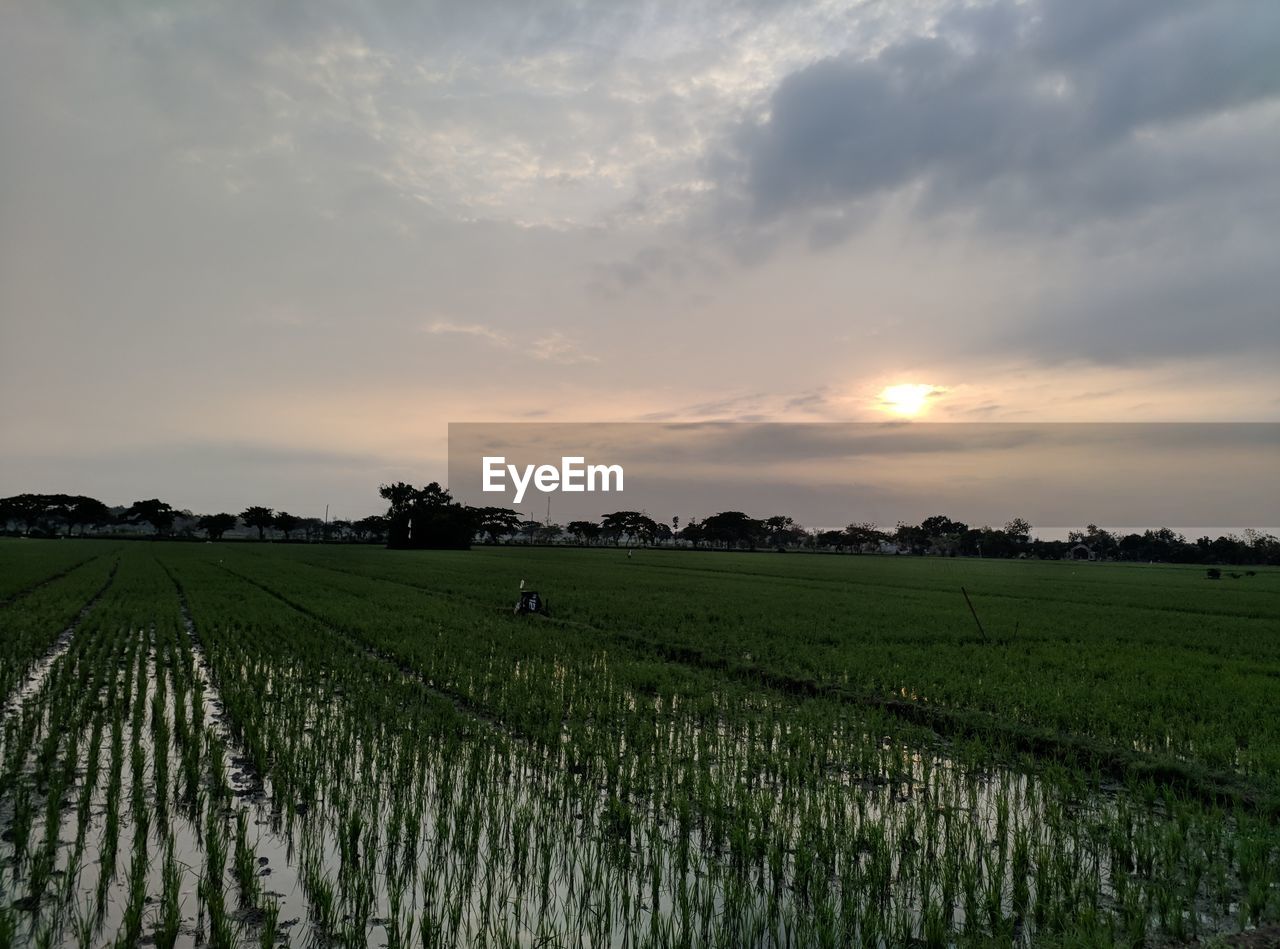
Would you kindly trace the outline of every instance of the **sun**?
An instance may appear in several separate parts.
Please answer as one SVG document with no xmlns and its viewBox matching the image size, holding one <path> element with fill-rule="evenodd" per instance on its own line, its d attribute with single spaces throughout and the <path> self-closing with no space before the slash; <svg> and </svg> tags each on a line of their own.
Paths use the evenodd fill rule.
<svg viewBox="0 0 1280 949">
<path fill-rule="evenodd" d="M 940 391 L 936 386 L 924 384 L 898 384 L 885 387 L 879 394 L 878 399 L 879 407 L 890 413 L 904 417 L 915 417 L 926 409 L 929 398 Z"/>
</svg>

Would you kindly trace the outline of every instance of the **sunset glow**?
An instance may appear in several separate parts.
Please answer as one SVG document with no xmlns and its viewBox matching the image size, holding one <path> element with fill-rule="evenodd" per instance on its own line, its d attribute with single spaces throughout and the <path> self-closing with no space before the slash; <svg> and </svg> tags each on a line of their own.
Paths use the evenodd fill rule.
<svg viewBox="0 0 1280 949">
<path fill-rule="evenodd" d="M 898 384 L 886 387 L 879 393 L 878 400 L 879 407 L 888 412 L 903 417 L 912 417 L 922 414 L 926 409 L 929 398 L 942 390 L 934 386 L 925 384 Z"/>
</svg>

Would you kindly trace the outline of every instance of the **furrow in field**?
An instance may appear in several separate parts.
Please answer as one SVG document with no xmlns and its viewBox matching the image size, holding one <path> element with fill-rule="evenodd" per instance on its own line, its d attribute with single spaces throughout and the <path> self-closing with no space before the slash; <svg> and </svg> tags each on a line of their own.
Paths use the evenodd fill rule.
<svg viewBox="0 0 1280 949">
<path fill-rule="evenodd" d="M 1253 813 L 1230 813 L 1160 788 L 1097 782 L 1099 766 L 1066 746 L 1092 731 L 1093 717 L 1026 716 L 1032 720 L 1082 723 L 1034 756 L 1008 753 L 1027 738 L 1001 733 L 1019 725 L 999 718 L 998 691 L 948 707 L 877 691 L 877 680 L 831 689 L 831 670 L 755 646 L 773 628 L 751 620 L 754 599 L 721 611 L 687 609 L 690 651 L 666 616 L 682 619 L 679 601 L 656 617 L 628 616 L 622 603 L 590 608 L 591 576 L 570 584 L 588 622 L 498 619 L 485 587 L 506 581 L 431 558 L 383 567 L 403 580 L 372 576 L 373 560 L 324 567 L 320 553 L 248 546 L 226 554 L 233 570 L 190 548 L 174 548 L 194 613 L 238 726 L 282 794 L 308 804 L 298 823 L 314 857 L 307 895 L 315 911 L 366 944 L 400 905 L 421 906 L 425 944 L 428 920 L 457 944 L 590 945 L 1040 945 L 1065 932 L 1078 944 L 1161 945 L 1259 918 L 1275 890 L 1273 827 Z M 490 730 L 473 731 L 420 676 L 434 676 L 531 740 L 495 741 Z M 366 899 L 340 895 L 384 843 L 405 845 L 386 884 L 372 871 Z M 811 646 L 811 629 L 801 619 L 777 627 Z M 995 665 L 1021 650 L 971 649 Z M 731 630 L 740 618 L 744 628 L 736 649 Z"/>
<path fill-rule="evenodd" d="M 667 646 L 638 635 L 610 630 L 577 621 L 539 616 L 539 620 L 563 627 L 588 631 L 602 640 L 610 641 L 627 648 L 657 655 L 665 661 L 688 668 L 722 675 L 793 698 L 832 698 L 895 715 L 911 724 L 926 726 L 943 740 L 979 733 L 992 735 L 994 723 L 984 731 L 969 725 L 965 730 L 941 727 L 942 723 L 919 713 L 932 713 L 935 709 L 906 702 L 870 698 L 856 701 L 852 693 L 838 693 L 819 684 L 784 676 L 765 669 L 733 667 L 715 657 L 709 657 L 696 650 Z M 395 665 L 400 671 L 450 700 L 456 707 L 517 738 L 527 737 L 515 732 L 504 722 L 485 709 L 478 708 L 463 696 L 437 688 L 418 670 L 394 655 L 365 646 L 367 652 L 375 658 Z M 418 593 L 496 609 L 489 604 L 472 597 L 432 590 L 398 579 L 371 576 L 325 567 L 334 572 L 372 582 L 384 582 L 409 588 Z M 315 611 L 277 591 L 224 565 L 223 569 L 255 586 L 338 635 L 344 632 Z M 321 565 L 304 563 L 313 568 Z"/>
<path fill-rule="evenodd" d="M 975 736 L 993 737 L 1030 756 L 1094 769 L 1111 778 L 1145 780 L 1171 787 L 1211 804 L 1238 805 L 1266 815 L 1280 815 L 1280 801 L 1236 776 L 1201 768 L 1183 760 L 1124 750 L 1083 736 L 1059 733 L 1003 721 L 987 713 L 943 708 L 906 700 L 854 693 L 840 686 L 788 675 L 768 668 L 729 661 L 719 656 L 710 656 L 694 648 L 658 642 L 642 636 L 606 631 L 584 624 L 547 617 L 543 621 L 588 628 L 632 648 L 648 651 L 667 661 L 729 675 L 741 681 L 762 685 L 793 695 L 828 699 L 873 708 L 913 724 L 931 729 L 942 738 L 954 739 Z"/>
<path fill-rule="evenodd" d="M 282 914 L 295 920 L 302 918 L 306 910 L 300 869 L 295 858 L 295 845 L 289 836 L 276 830 L 274 821 L 264 816 L 261 807 L 277 807 L 269 776 L 259 773 L 247 749 L 235 737 L 227 721 L 229 715 L 191 613 L 183 586 L 165 564 L 160 565 L 174 585 L 184 632 L 191 647 L 194 677 L 199 684 L 205 720 L 219 739 L 223 752 L 217 771 L 225 774 L 234 796 L 233 808 L 251 815 L 257 828 L 257 837 L 253 845 L 259 867 L 271 875 L 269 896 L 274 899 Z"/>
<path fill-rule="evenodd" d="M 1150 780 L 1158 785 L 1171 786 L 1211 804 L 1239 805 L 1265 815 L 1280 814 L 1280 801 L 1233 774 L 1211 771 L 1179 759 L 1124 749 L 1080 735 L 1065 734 L 1004 721 L 984 712 L 944 708 L 901 699 L 855 693 L 843 687 L 794 676 L 762 666 L 735 662 L 691 647 L 657 641 L 643 635 L 607 629 L 582 622 L 553 617 L 538 617 L 542 622 L 586 630 L 624 646 L 648 652 L 670 662 L 730 676 L 742 682 L 766 686 L 784 693 L 802 697 L 818 697 L 875 709 L 912 724 L 927 728 L 946 740 L 980 736 L 998 739 L 1020 752 L 1045 760 L 1085 765 L 1111 778 Z M 429 589 L 398 578 L 380 577 L 309 562 L 305 564 L 373 582 L 385 582 L 409 588 L 429 595 L 481 605 L 477 598 Z"/>
<path fill-rule="evenodd" d="M 410 678 L 433 694 L 449 702 L 459 714 L 484 726 L 511 736 L 511 731 L 503 722 L 486 709 L 477 706 L 460 693 L 440 687 L 412 666 L 389 653 L 360 641 L 361 647 L 367 655 L 376 660 L 396 667 L 402 675 Z M 351 634 L 308 607 L 251 577 L 223 565 L 223 569 L 237 578 L 253 586 L 293 609 L 335 635 L 348 639 L 352 638 Z"/>
<path fill-rule="evenodd" d="M 0 721 L 20 711 L 23 704 L 40 691 L 56 662 L 69 648 L 76 632 L 111 586 L 119 566 L 118 560 L 113 565 L 104 584 L 84 605 L 75 618 L 59 635 L 46 651 L 27 672 L 23 680 L 5 700 L 0 709 Z"/>
<path fill-rule="evenodd" d="M 202 688 L 203 706 L 207 720 L 213 722 L 225 747 L 232 751 L 230 763 L 237 769 L 229 776 L 236 795 L 261 800 L 267 796 L 264 776 L 258 773 L 245 749 L 235 740 L 223 719 L 227 713 L 189 608 L 185 593 L 180 583 L 167 566 L 160 564 L 174 585 L 179 603 L 179 609 L 184 631 L 189 641 L 194 662 L 194 673 Z"/>
<path fill-rule="evenodd" d="M 509 821 L 530 815 L 534 807 L 558 808 L 555 815 L 563 821 L 564 792 L 547 793 L 557 780 L 573 780 L 554 768 L 543 775 L 536 767 L 543 759 L 524 742 L 469 739 L 453 724 L 445 741 L 439 733 L 423 747 L 416 743 L 433 733 L 429 718 L 407 738 L 381 740 L 374 746 L 349 748 L 335 768 L 341 772 L 358 755 L 374 752 L 335 786 L 332 772 L 320 779 L 320 793 L 303 798 L 316 806 L 302 818 L 302 870 L 310 904 L 308 911 L 320 934 L 333 926 L 330 885 L 323 876 L 339 881 L 356 871 L 357 853 L 378 845 L 362 835 L 358 845 L 352 831 L 357 825 L 377 830 L 389 821 L 404 828 L 383 838 L 389 850 L 388 876 L 371 882 L 372 903 L 344 920 L 372 944 L 379 925 L 387 932 L 387 945 L 402 945 L 401 897 L 406 888 L 410 895 L 403 902 L 433 917 L 450 918 L 449 927 L 462 934 L 462 944 L 472 944 L 476 934 L 469 929 L 478 913 L 484 919 L 496 905 L 499 913 L 508 913 L 506 898 L 494 904 L 474 874 L 478 868 L 487 876 L 488 857 L 478 865 L 474 848 L 492 840 L 494 852 L 507 852 Z M 382 671 L 379 678 L 394 679 L 414 693 L 427 693 L 456 713 L 455 707 L 413 674 L 406 674 L 400 665 L 366 650 L 358 637 L 310 615 L 310 611 L 233 571 L 225 571 L 239 583 L 248 583 L 287 611 L 308 617 L 312 632 L 344 643 L 343 654 Z M 340 689 L 324 704 L 325 724 L 314 722 L 315 732 L 329 732 L 322 744 L 340 736 L 343 720 L 369 713 L 369 704 Z M 584 872 L 570 866 L 569 873 L 580 878 L 578 888 L 557 886 L 542 898 L 571 907 L 575 890 L 587 901 L 593 899 Z M 467 830 L 471 813 L 496 822 L 477 839 Z M 455 945 L 457 940 L 440 932 L 422 939 L 431 945 Z M 510 794 L 515 800 L 494 808 L 491 793 Z M 470 842 L 461 852 L 448 852 L 449 840 Z M 516 927 L 530 910 L 528 905 L 514 911 Z M 374 906 L 387 911 L 372 919 L 366 929 L 367 918 Z M 462 745 L 475 749 L 458 756 L 457 738 L 462 734 Z M 537 899 L 536 891 L 519 896 L 520 903 Z M 354 797 L 348 790 L 372 777 Z M 553 830 L 547 838 L 550 845 L 561 839 Z M 458 782 L 468 783 L 467 793 L 459 793 Z M 500 884 L 511 888 L 513 881 L 506 877 Z M 408 867 L 407 884 L 401 872 Z"/>
<path fill-rule="evenodd" d="M 774 584 L 816 590 L 828 590 L 832 588 L 861 588 L 880 596 L 886 589 L 936 595 L 938 587 L 924 584 L 901 582 L 887 583 L 881 578 L 871 580 L 848 576 L 825 578 L 803 577 L 791 577 L 763 571 L 735 570 L 711 567 L 691 567 L 662 564 L 640 563 L 637 568 L 643 570 L 676 572 L 686 576 L 694 574 L 721 577 L 728 579 L 750 578 L 765 579 Z M 1245 619 L 1265 619 L 1266 615 L 1251 611 L 1232 610 L 1152 603 L 1140 605 L 1139 609 L 1159 612 L 1203 616 Z M 1070 606 L 1097 606 L 1097 600 L 1085 597 L 1077 597 L 1037 591 L 1035 598 L 1037 603 L 1051 603 Z M 1027 599 L 1025 593 L 983 589 L 982 596 L 1017 600 Z"/>
<path fill-rule="evenodd" d="M 463 593 L 435 590 L 407 580 L 336 567 L 330 564 L 308 561 L 300 561 L 306 566 L 357 579 L 394 584 L 419 591 L 425 595 L 493 609 L 491 601 Z M 1224 648 L 1216 642 L 1173 642 L 1158 636 L 1143 636 L 1126 633 L 1124 642 L 1128 645 L 1157 647 L 1165 651 L 1176 650 L 1201 657 L 1217 658 Z M 906 644 L 941 641 L 951 645 L 974 643 L 1005 645 L 1019 640 L 997 637 L 987 640 L 971 633 L 964 637 L 923 636 L 913 632 L 897 635 L 877 630 L 877 639 L 882 642 L 900 642 Z M 1090 641 L 1077 635 L 1037 632 L 1033 639 L 1038 644 L 1056 642 L 1071 645 L 1087 645 Z M 965 623 L 969 622 L 962 599 L 956 594 L 956 616 L 962 616 Z M 1055 602 L 1072 605 L 1097 605 L 1094 601 L 1062 599 Z M 1280 666 L 1273 670 L 1251 670 L 1254 674 L 1271 676 L 1280 675 Z M 992 594 L 985 592 L 980 595 L 985 599 L 990 596 L 1019 599 L 1015 594 Z M 937 592 L 936 588 L 894 586 L 898 588 Z M 1228 616 L 1233 614 L 1200 611 L 1200 615 Z M 770 577 L 774 575 L 760 573 L 743 575 Z M 731 573 L 727 571 L 707 570 L 706 573 Z M 601 627 L 589 627 L 603 634 Z M 1145 606 L 1128 608 L 1147 610 Z M 1241 618 L 1254 619 L 1254 614 Z M 1179 612 L 1172 608 L 1164 608 L 1171 612 Z M 875 584 L 865 584 L 870 590 Z"/>
<path fill-rule="evenodd" d="M 79 568 L 102 558 L 104 554 L 97 554 L 74 563 L 52 574 L 0 598 L 0 608 L 9 606 L 17 601 L 66 576 Z"/>
<path fill-rule="evenodd" d="M 724 859 L 724 844 L 715 828 L 728 821 L 750 823 L 754 812 L 749 803 L 717 800 L 713 808 L 705 801 L 687 806 L 697 814 L 683 822 L 674 816 L 670 804 L 663 795 L 670 792 L 659 786 L 648 788 L 630 786 L 623 794 L 624 803 L 618 798 L 619 788 L 611 780 L 600 784 L 598 778 L 578 778 L 574 776 L 587 774 L 587 766 L 571 760 L 556 772 L 567 781 L 574 799 L 581 802 L 575 821 L 582 821 L 584 839 L 603 840 L 606 851 L 618 845 L 609 841 L 610 830 L 585 830 L 595 822 L 584 821 L 584 814 L 617 814 L 620 807 L 630 829 L 633 815 L 645 815 L 646 843 L 642 846 L 637 842 L 635 853 L 654 852 L 681 865 L 680 874 L 702 879 L 720 872 L 718 861 Z M 905 777 L 895 772 L 895 780 L 858 786 L 857 798 L 862 802 L 854 806 L 851 798 L 844 798 L 846 807 L 857 807 L 860 813 L 888 813 L 891 801 L 896 801 L 899 809 L 908 796 L 921 802 L 929 799 L 936 776 L 945 773 L 963 783 L 968 781 L 952 764 L 921 764 L 921 756 L 916 751 L 904 751 L 905 759 L 911 761 L 912 775 Z M 224 567 L 237 580 L 249 583 L 294 611 L 306 616 L 322 628 L 349 640 L 358 633 L 347 634 L 334 627 L 314 611 L 264 584 Z M 969 805 L 989 817 L 996 808 L 994 801 L 998 788 L 1005 786 L 1006 780 L 993 780 L 975 793 L 980 802 Z M 674 912 L 675 897 L 660 893 L 656 881 L 649 895 L 650 907 L 661 906 L 664 912 Z M 842 774 L 827 778 L 844 791 L 855 783 L 856 778 Z M 392 657 L 379 656 L 376 652 L 370 657 L 401 669 L 406 668 Z M 1010 776 L 1006 779 L 1009 787 L 1026 788 L 1025 778 Z M 798 832 L 797 816 L 786 817 L 787 834 Z M 584 873 L 571 863 L 560 869 L 572 876 Z M 628 941 L 596 942 L 590 944 L 630 945 Z M 776 860 L 790 862 L 781 848 Z M 415 684 L 421 682 L 420 672 L 412 675 Z M 572 927 L 581 931 L 583 923 L 579 919 Z M 627 836 L 640 833 L 638 824 L 636 830 L 627 830 Z M 572 899 L 573 887 L 569 886 L 566 899 Z M 707 906 L 706 912 L 716 913 L 715 906 Z M 551 795 L 549 800 L 558 801 L 561 795 Z M 726 739 L 718 733 L 715 743 Z M 709 767 L 728 766 L 726 761 Z M 730 757 L 744 754 L 741 748 Z M 724 899 L 723 893 L 712 899 Z M 532 774 L 527 777 L 537 783 Z M 695 732 L 703 726 L 694 726 Z"/>
</svg>

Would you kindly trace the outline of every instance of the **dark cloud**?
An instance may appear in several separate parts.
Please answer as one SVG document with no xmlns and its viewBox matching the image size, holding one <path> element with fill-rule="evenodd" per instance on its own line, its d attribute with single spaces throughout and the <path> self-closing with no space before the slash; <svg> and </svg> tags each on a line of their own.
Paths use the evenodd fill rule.
<svg viewBox="0 0 1280 949">
<path fill-rule="evenodd" d="M 1106 212 L 1120 196 L 1145 204 L 1183 198 L 1174 189 L 1190 186 L 1199 173 L 1224 179 L 1244 166 L 1270 177 L 1270 169 L 1243 157 L 1211 167 L 1158 136 L 1180 124 L 1270 100 L 1280 93 L 1280 5 L 1261 0 L 1205 4 L 1154 2 L 1116 4 L 1095 0 L 1045 0 L 1041 3 L 958 12 L 943 18 L 935 34 L 899 40 L 869 59 L 851 54 L 825 59 L 787 77 L 772 95 L 766 120 L 742 127 L 732 145 L 727 186 L 741 190 L 756 218 L 767 221 L 789 212 L 857 201 L 913 185 L 922 186 L 926 202 L 941 206 L 1000 203 L 1036 217 L 1047 210 L 1066 218 Z"/>
<path fill-rule="evenodd" d="M 362 507 L 383 470 L 334 457 L 267 457 L 252 441 L 361 446 L 391 459 L 438 434 L 448 417 L 786 418 L 874 413 L 876 390 L 894 382 L 935 383 L 949 392 L 936 411 L 1036 418 L 1078 389 L 1116 389 L 1160 418 L 1169 393 L 1205 403 L 1204 418 L 1274 413 L 1277 276 L 1271 249 L 1280 226 L 1278 5 L 1270 0 L 903 0 L 831 4 L 810 0 L 443 2 L 304 0 L 93 4 L 0 2 L 0 390 L 6 451 L 0 481 L 128 499 L 189 482 L 188 503 L 209 508 L 246 496 L 277 505 L 316 471 L 336 473 L 305 500 Z M 1093 418 L 1119 403 L 1120 395 L 1084 405 Z M 1179 372 L 1130 362 L 1183 359 Z"/>
<path fill-rule="evenodd" d="M 719 183 L 716 227 L 746 262 L 774 253 L 790 230 L 803 235 L 810 250 L 825 250 L 875 226 L 878 208 L 906 206 L 914 221 L 941 229 L 959 223 L 967 239 L 1041 248 L 1043 267 L 1024 276 L 1044 286 L 1039 298 L 1011 319 L 977 327 L 959 347 L 984 352 L 1011 351 L 1040 362 L 1134 363 L 1280 350 L 1280 325 L 1273 319 L 1280 278 L 1263 250 L 1280 227 L 1280 179 L 1273 159 L 1280 147 L 1280 5 L 1266 0 L 1181 1 L 1040 0 L 997 3 L 945 8 L 929 30 L 895 40 L 872 55 L 856 51 L 824 58 L 787 76 L 775 87 L 762 118 L 740 125 L 710 162 Z"/>
</svg>

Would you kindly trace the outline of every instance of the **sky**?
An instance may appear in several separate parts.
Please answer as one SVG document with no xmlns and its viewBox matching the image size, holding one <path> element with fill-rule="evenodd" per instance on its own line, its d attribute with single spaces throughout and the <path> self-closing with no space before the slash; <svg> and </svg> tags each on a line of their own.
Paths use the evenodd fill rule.
<svg viewBox="0 0 1280 949">
<path fill-rule="evenodd" d="M 379 511 L 378 482 L 445 478 L 447 423 L 493 421 L 1280 421 L 1280 273 L 1274 252 L 1280 219 L 1280 5 L 1271 0 L 1024 0 L 1020 2 L 496 2 L 65 3 L 10 0 L 0 11 L 0 494 L 66 490 L 120 504 L 155 495 L 194 511 L 239 510 L 249 503 L 349 518 Z"/>
</svg>

